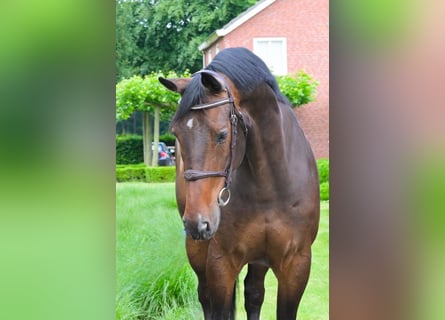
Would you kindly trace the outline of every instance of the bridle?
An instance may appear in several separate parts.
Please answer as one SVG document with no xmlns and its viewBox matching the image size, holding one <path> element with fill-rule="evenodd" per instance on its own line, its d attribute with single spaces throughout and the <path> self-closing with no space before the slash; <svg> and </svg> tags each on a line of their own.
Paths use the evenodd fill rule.
<svg viewBox="0 0 445 320">
<path fill-rule="evenodd" d="M 195 75 L 203 72 L 211 74 L 223 81 L 228 97 L 223 99 L 208 103 L 195 105 L 190 110 L 202 110 L 214 108 L 231 103 L 230 115 L 231 131 L 231 138 L 229 162 L 227 168 L 223 171 L 206 171 L 191 169 L 184 171 L 184 177 L 186 181 L 194 181 L 211 177 L 225 177 L 225 184 L 218 194 L 218 205 L 222 207 L 226 206 L 229 202 L 231 196 L 230 187 L 232 180 L 232 173 L 235 149 L 236 145 L 237 128 L 238 120 L 242 127 L 245 136 L 247 136 L 248 130 L 242 114 L 237 109 L 231 92 L 227 84 L 219 74 L 210 70 L 201 70 L 194 74 Z"/>
</svg>

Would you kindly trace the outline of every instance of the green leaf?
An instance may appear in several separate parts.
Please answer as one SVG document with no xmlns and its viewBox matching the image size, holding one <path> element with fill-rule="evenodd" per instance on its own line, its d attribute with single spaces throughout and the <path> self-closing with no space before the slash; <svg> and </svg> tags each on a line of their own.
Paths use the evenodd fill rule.
<svg viewBox="0 0 445 320">
<path fill-rule="evenodd" d="M 317 93 L 318 82 L 316 81 L 308 74 L 304 70 L 300 70 L 294 75 L 289 75 L 277 77 L 278 84 L 281 91 L 295 107 L 299 107 L 310 102 L 315 101 Z"/>
</svg>

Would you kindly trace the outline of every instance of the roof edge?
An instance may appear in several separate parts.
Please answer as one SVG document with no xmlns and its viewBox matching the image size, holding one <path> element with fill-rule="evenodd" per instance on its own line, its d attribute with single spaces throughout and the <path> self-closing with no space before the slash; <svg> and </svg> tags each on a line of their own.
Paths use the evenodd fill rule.
<svg viewBox="0 0 445 320">
<path fill-rule="evenodd" d="M 200 44 L 198 48 L 201 52 L 209 47 L 221 37 L 218 33 L 219 30 L 217 30 L 211 34 L 201 45 Z"/>
<path fill-rule="evenodd" d="M 231 32 L 250 19 L 269 6 L 277 0 L 262 0 L 257 3 L 246 10 L 233 19 L 222 28 L 217 30 L 210 35 L 198 48 L 201 52 L 209 47 L 220 38 L 226 35 Z"/>
</svg>

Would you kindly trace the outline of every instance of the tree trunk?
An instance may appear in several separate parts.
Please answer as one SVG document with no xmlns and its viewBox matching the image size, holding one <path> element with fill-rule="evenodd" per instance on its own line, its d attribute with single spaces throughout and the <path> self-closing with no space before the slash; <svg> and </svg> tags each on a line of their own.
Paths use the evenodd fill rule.
<svg viewBox="0 0 445 320">
<path fill-rule="evenodd" d="M 160 108 L 159 106 L 155 106 L 154 119 L 154 150 L 153 155 L 152 166 L 158 166 L 158 153 L 159 135 L 160 115 Z"/>
<path fill-rule="evenodd" d="M 149 112 L 145 111 L 142 112 L 143 122 L 143 145 L 144 159 L 144 163 L 148 166 L 150 166 L 151 162 L 152 149 L 151 145 L 152 137 L 152 125 L 151 125 Z"/>
</svg>

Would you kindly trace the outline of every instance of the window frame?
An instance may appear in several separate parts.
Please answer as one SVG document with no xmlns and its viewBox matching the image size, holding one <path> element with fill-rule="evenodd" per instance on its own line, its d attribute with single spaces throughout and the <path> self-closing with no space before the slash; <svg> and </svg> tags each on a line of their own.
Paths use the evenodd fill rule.
<svg viewBox="0 0 445 320">
<path fill-rule="evenodd" d="M 285 75 L 288 73 L 287 53 L 287 38 L 285 37 L 257 37 L 253 38 L 253 52 L 259 56 L 265 62 L 269 69 L 271 69 L 271 65 L 268 65 L 268 61 L 267 61 L 257 53 L 259 48 L 259 42 L 263 42 L 267 41 L 269 43 L 268 47 L 270 53 L 270 43 L 273 41 L 278 41 L 282 42 L 282 54 L 281 52 L 282 57 L 278 58 L 282 60 L 275 60 L 275 58 L 273 62 L 278 61 L 281 66 L 283 70 L 278 70 L 279 72 L 275 70 L 271 70 L 273 74 L 278 76 Z"/>
</svg>

